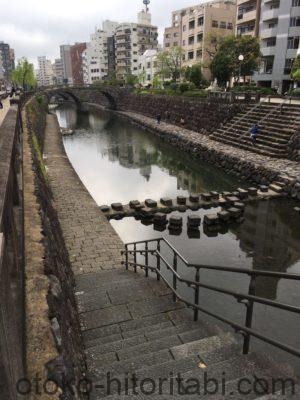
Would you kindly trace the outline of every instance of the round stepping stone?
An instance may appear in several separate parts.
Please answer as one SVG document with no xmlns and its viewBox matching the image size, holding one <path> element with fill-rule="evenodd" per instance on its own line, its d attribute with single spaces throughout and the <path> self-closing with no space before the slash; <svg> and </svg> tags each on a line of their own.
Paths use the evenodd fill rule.
<svg viewBox="0 0 300 400">
<path fill-rule="evenodd" d="M 187 234 L 188 238 L 195 239 L 199 239 L 200 237 L 200 230 L 197 228 L 192 229 L 192 228 L 189 227 L 187 230 Z"/>
<path fill-rule="evenodd" d="M 215 191 L 211 191 L 210 193 L 212 197 L 213 200 L 218 200 L 220 196 L 220 194 L 219 193 Z"/>
<path fill-rule="evenodd" d="M 212 197 L 213 196 L 209 193 L 202 193 L 201 195 L 201 199 L 205 201 L 210 201 Z"/>
<path fill-rule="evenodd" d="M 166 230 L 166 223 L 154 223 L 153 228 L 155 231 L 162 232 Z"/>
<path fill-rule="evenodd" d="M 222 198 L 218 200 L 218 204 L 222 207 L 227 207 L 229 203 L 228 202 L 226 199 Z"/>
<path fill-rule="evenodd" d="M 163 205 L 168 206 L 172 206 L 173 204 L 172 199 L 171 199 L 167 197 L 164 197 L 160 199 L 160 201 Z"/>
<path fill-rule="evenodd" d="M 232 207 L 228 209 L 228 211 L 231 217 L 235 218 L 239 218 L 241 215 L 241 210 L 237 208 L 233 207 Z"/>
<path fill-rule="evenodd" d="M 232 194 L 233 196 L 238 197 L 239 197 L 239 193 L 240 194 L 238 191 L 234 191 Z"/>
<path fill-rule="evenodd" d="M 253 187 L 249 187 L 251 188 L 248 188 L 248 191 L 249 195 L 253 196 L 257 196 L 257 190 L 258 192 L 257 188 Z"/>
<path fill-rule="evenodd" d="M 199 195 L 195 194 L 190 194 L 189 199 L 191 202 L 199 202 Z"/>
<path fill-rule="evenodd" d="M 260 191 L 264 193 L 268 192 L 268 188 L 269 189 L 267 185 L 260 185 L 259 187 Z"/>
<path fill-rule="evenodd" d="M 241 202 L 235 202 L 234 205 L 234 207 L 240 209 L 240 210 L 244 210 L 245 208 L 245 204 Z"/>
<path fill-rule="evenodd" d="M 146 199 L 145 201 L 145 205 L 150 208 L 154 208 L 157 207 L 157 202 L 151 199 Z"/>
<path fill-rule="evenodd" d="M 223 193 L 222 191 L 222 195 L 225 199 L 227 196 L 231 196 L 233 194 L 230 192 L 224 191 Z"/>
<path fill-rule="evenodd" d="M 221 221 L 225 222 L 229 221 L 230 217 L 230 213 L 227 211 L 221 211 L 217 213 L 218 216 Z"/>
<path fill-rule="evenodd" d="M 137 200 L 133 200 L 129 202 L 129 204 L 130 208 L 135 209 L 136 209 L 136 206 L 140 205 L 140 202 Z"/>
<path fill-rule="evenodd" d="M 239 198 L 235 196 L 229 196 L 227 197 L 226 198 L 226 199 L 230 205 L 234 205 L 235 202 L 239 202 Z"/>
<path fill-rule="evenodd" d="M 154 223 L 165 223 L 167 222 L 167 218 L 166 214 L 162 213 L 155 213 L 154 216 L 153 221 L 154 219 Z"/>
<path fill-rule="evenodd" d="M 181 205 L 185 205 L 186 203 L 186 197 L 182 196 L 177 196 L 177 204 Z"/>
<path fill-rule="evenodd" d="M 244 189 L 241 188 L 236 191 L 239 193 L 237 197 L 241 198 L 239 199 L 243 199 L 247 198 L 248 194 L 248 191 Z"/>
<path fill-rule="evenodd" d="M 116 211 L 122 211 L 123 209 L 123 205 L 120 203 L 112 203 L 111 206 L 112 209 Z"/>
<path fill-rule="evenodd" d="M 172 226 L 178 226 L 178 227 L 182 226 L 183 222 L 183 220 L 181 216 L 180 216 L 174 215 L 176 216 L 171 216 L 169 219 L 169 224 Z"/>
<path fill-rule="evenodd" d="M 110 207 L 106 205 L 102 205 L 101 207 L 100 205 L 100 210 L 105 213 L 110 211 Z"/>
<path fill-rule="evenodd" d="M 219 223 L 219 218 L 217 214 L 206 214 L 204 217 L 204 223 L 208 225 L 215 225 Z"/>
<path fill-rule="evenodd" d="M 169 229 L 169 234 L 173 236 L 179 236 L 182 232 L 182 227 L 178 226 L 169 226 L 168 231 Z"/>
<path fill-rule="evenodd" d="M 201 223 L 201 218 L 199 216 L 195 215 L 189 215 L 188 218 L 188 226 L 191 227 L 199 227 Z"/>
</svg>

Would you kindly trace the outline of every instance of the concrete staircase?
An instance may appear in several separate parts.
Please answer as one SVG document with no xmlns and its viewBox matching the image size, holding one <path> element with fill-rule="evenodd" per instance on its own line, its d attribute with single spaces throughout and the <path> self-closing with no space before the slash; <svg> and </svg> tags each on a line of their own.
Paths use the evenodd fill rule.
<svg viewBox="0 0 300 400">
<path fill-rule="evenodd" d="M 297 124 L 295 124 L 296 120 L 300 121 L 300 105 L 290 105 L 284 104 L 281 112 L 279 104 L 262 103 L 259 107 L 249 105 L 244 112 L 237 115 L 232 120 L 215 131 L 210 137 L 215 140 L 237 147 L 257 153 L 266 156 L 281 158 L 287 157 L 287 145 L 290 138 L 296 131 Z M 260 132 L 257 138 L 257 144 L 253 146 L 250 139 L 250 130 L 254 123 L 258 123 L 260 127 Z"/>
<path fill-rule="evenodd" d="M 218 327 L 202 321 L 193 322 L 192 312 L 179 302 L 173 302 L 169 289 L 162 283 L 151 277 L 147 279 L 141 274 L 118 269 L 85 275 L 77 276 L 77 296 L 81 319 L 89 377 L 93 383 L 93 390 L 89 398 L 93 400 L 104 398 L 108 400 L 123 399 L 135 399 L 144 400 L 148 398 L 160 400 L 179 399 L 250 399 L 271 400 L 300 398 L 291 395 L 289 386 L 286 396 L 261 393 L 238 394 L 238 381 L 243 377 L 249 380 L 244 389 L 251 389 L 251 383 L 258 377 L 271 384 L 271 379 L 291 377 L 291 372 L 280 367 L 276 367 L 264 357 L 256 354 L 241 355 L 242 346 L 231 333 L 224 332 Z M 174 393 L 170 394 L 171 376 L 177 377 L 179 373 L 186 387 L 190 386 L 190 393 L 183 395 L 179 393 L 174 383 Z M 211 380 L 206 387 L 210 393 L 204 392 L 204 383 L 207 378 L 218 380 L 220 389 L 212 395 L 215 387 Z M 200 386 L 200 396 L 192 391 L 189 379 L 198 379 Z M 137 388 L 133 389 L 132 376 L 137 379 Z M 150 395 L 153 389 L 156 384 L 156 391 Z M 118 381 L 122 385 L 119 392 Z M 141 389 L 139 384 L 144 380 Z M 126 378 L 128 382 L 126 394 Z M 159 385 L 162 389 L 159 395 Z M 111 380 L 110 391 L 108 385 Z"/>
</svg>

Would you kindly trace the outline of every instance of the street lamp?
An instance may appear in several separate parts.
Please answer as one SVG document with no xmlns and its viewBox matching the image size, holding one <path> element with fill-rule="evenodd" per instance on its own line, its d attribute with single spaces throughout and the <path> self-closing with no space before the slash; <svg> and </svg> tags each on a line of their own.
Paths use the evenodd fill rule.
<svg viewBox="0 0 300 400">
<path fill-rule="evenodd" d="M 241 72 L 242 62 L 244 61 L 244 57 L 241 53 L 238 57 L 239 63 L 239 83 L 240 85 L 241 76 Z"/>
</svg>

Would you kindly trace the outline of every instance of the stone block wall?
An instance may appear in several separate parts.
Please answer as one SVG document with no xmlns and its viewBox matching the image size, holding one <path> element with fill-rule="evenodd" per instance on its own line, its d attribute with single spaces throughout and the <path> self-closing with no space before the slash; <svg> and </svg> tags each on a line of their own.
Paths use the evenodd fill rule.
<svg viewBox="0 0 300 400">
<path fill-rule="evenodd" d="M 297 131 L 293 136 L 292 136 L 288 144 L 288 153 L 289 159 L 295 160 L 296 161 L 300 161 L 300 124 Z"/>
<path fill-rule="evenodd" d="M 42 155 L 46 118 L 46 98 L 33 98 L 26 106 L 27 125 L 32 154 L 35 177 L 35 193 L 39 202 L 43 233 L 44 259 L 44 273 L 47 277 L 49 282 L 49 290 L 47 295 L 48 313 L 53 335 L 59 355 L 47 364 L 48 376 L 60 385 L 63 389 L 63 399 L 76 399 L 80 398 L 77 388 L 80 381 L 85 374 L 86 366 L 77 308 L 74 292 L 75 282 L 70 262 L 64 241 L 56 210 L 52 200 L 52 194 L 47 179 L 47 173 L 44 166 Z M 71 387 L 65 386 L 66 382 L 70 383 Z"/>
</svg>

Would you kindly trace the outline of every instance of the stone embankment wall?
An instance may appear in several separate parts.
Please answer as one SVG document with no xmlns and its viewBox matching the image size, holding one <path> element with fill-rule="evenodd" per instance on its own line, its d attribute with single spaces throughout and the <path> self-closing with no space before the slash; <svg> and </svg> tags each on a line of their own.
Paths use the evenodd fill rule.
<svg viewBox="0 0 300 400">
<path fill-rule="evenodd" d="M 292 136 L 288 144 L 288 152 L 289 158 L 296 161 L 300 161 L 300 124 L 297 131 L 293 136 Z"/>
<path fill-rule="evenodd" d="M 41 274 L 48 279 L 47 304 L 37 304 L 37 309 L 46 307 L 53 337 L 56 345 L 57 356 L 51 359 L 46 366 L 48 374 L 48 378 L 52 379 L 64 388 L 64 399 L 79 399 L 76 389 L 80 380 L 84 376 L 86 367 L 77 308 L 74 293 L 75 282 L 70 262 L 64 241 L 48 181 L 47 174 L 42 158 L 44 141 L 44 135 L 46 119 L 46 99 L 40 96 L 31 100 L 26 106 L 26 122 L 31 148 L 35 178 L 35 194 L 38 200 L 41 223 L 43 251 L 43 270 Z M 40 348 L 30 349 L 29 359 L 34 363 L 35 352 L 44 352 L 43 346 Z M 66 382 L 73 383 L 73 389 L 64 386 Z M 39 333 L 38 319 L 36 328 Z"/>
</svg>

